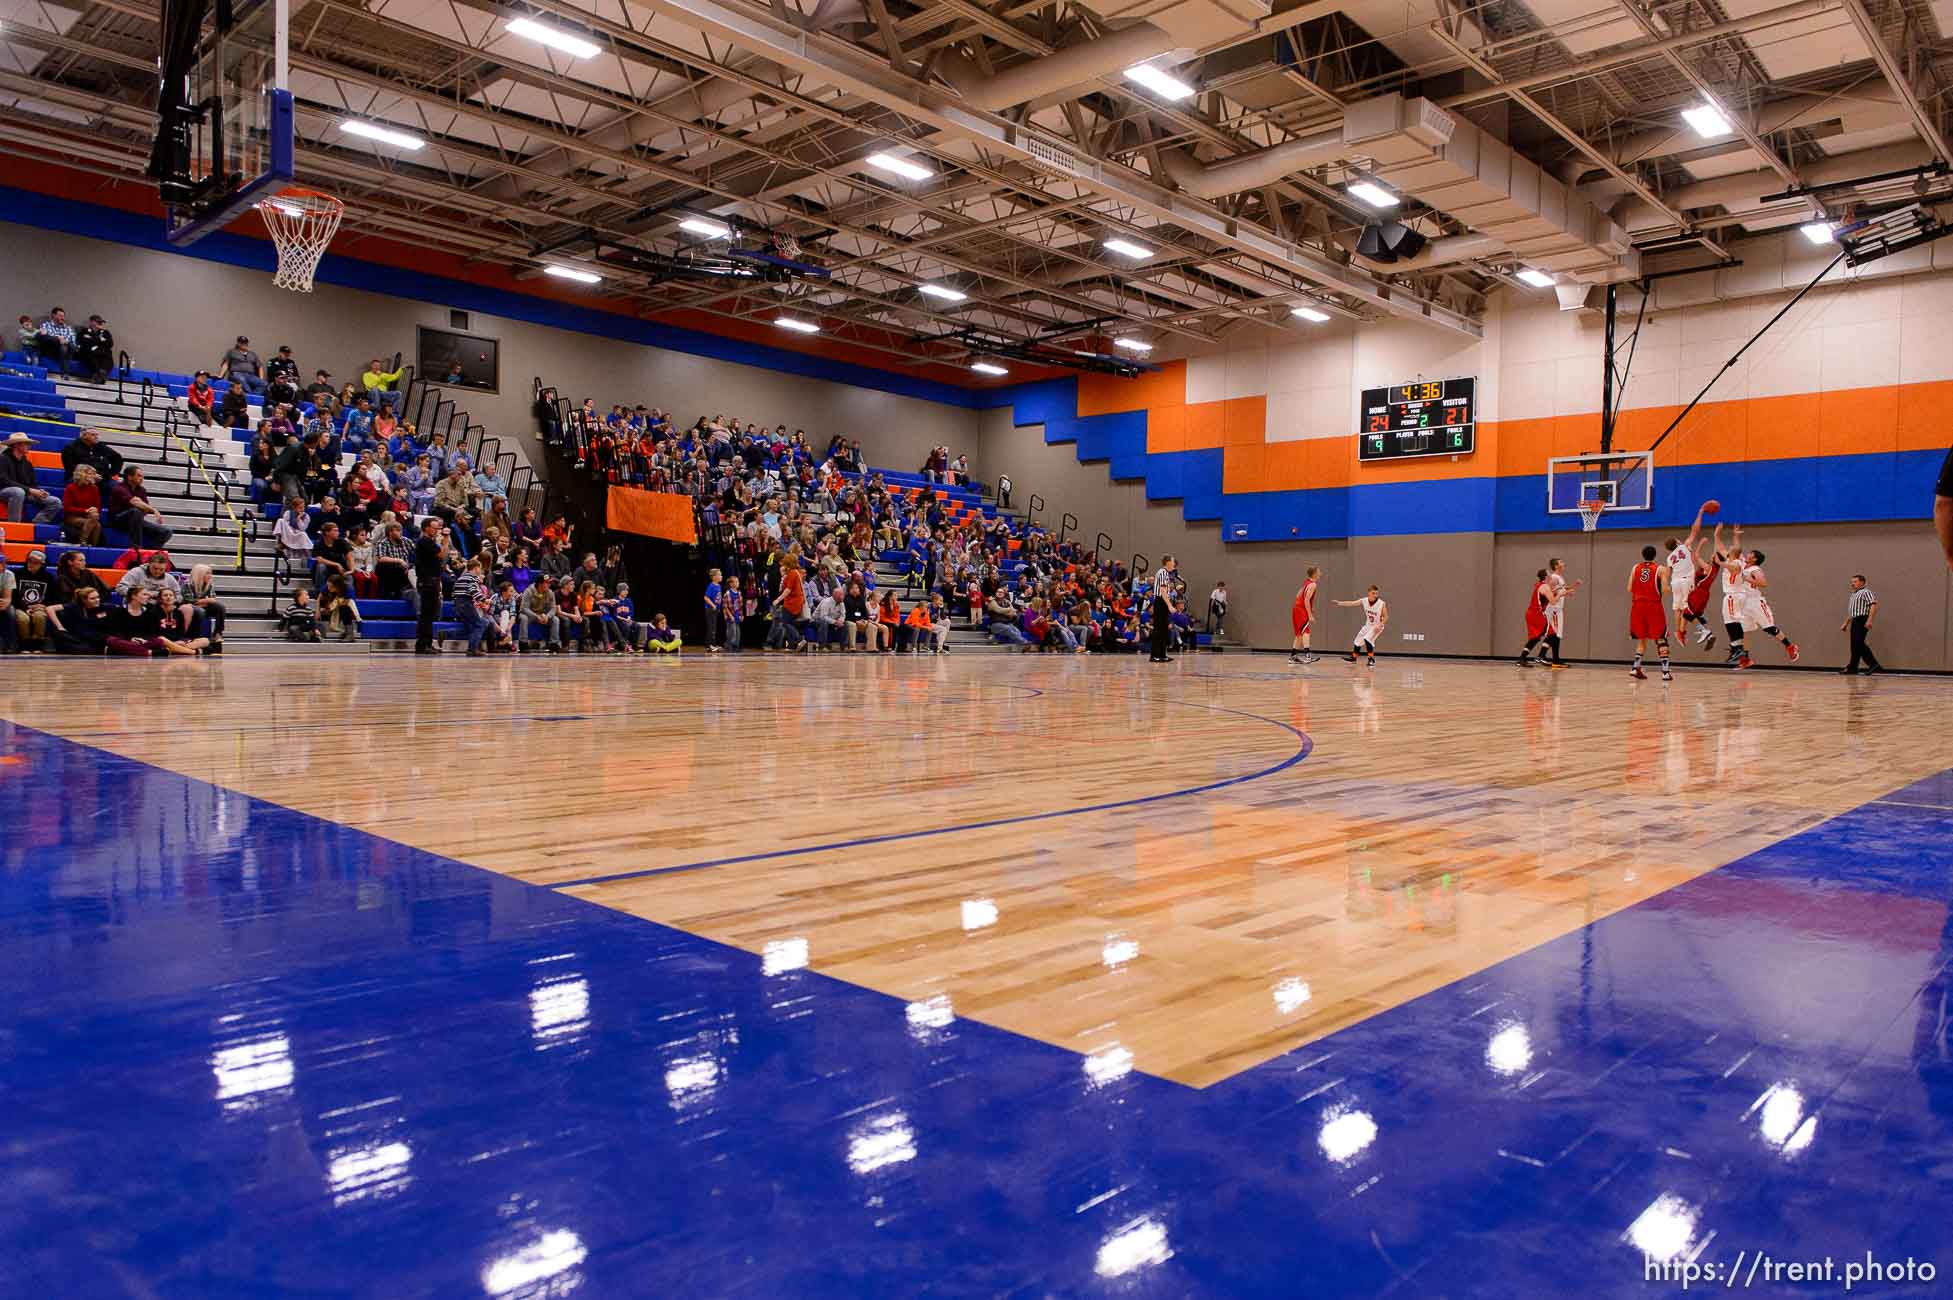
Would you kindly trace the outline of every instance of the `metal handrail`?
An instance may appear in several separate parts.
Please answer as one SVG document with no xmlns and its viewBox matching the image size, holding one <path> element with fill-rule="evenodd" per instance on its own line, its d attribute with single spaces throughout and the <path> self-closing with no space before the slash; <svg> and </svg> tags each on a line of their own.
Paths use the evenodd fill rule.
<svg viewBox="0 0 1953 1300">
<path fill-rule="evenodd" d="M 1028 497 L 1026 507 L 1026 518 L 1027 522 L 1035 519 L 1036 515 L 1044 510 L 1045 502 L 1040 495 L 1033 493 Z"/>
<path fill-rule="evenodd" d="M 138 429 L 147 433 L 146 421 L 149 408 L 151 404 L 152 381 L 148 377 L 144 377 L 141 381 L 138 397 Z M 120 401 L 120 392 L 117 399 Z"/>
<path fill-rule="evenodd" d="M 1141 553 L 1133 553 L 1131 568 L 1128 575 L 1127 586 L 1129 593 L 1135 591 L 1141 574 L 1150 566 L 1150 558 Z"/>
<path fill-rule="evenodd" d="M 1094 556 L 1094 563 L 1097 564 L 1102 556 L 1113 547 L 1113 541 L 1109 534 L 1102 531 L 1097 535 Z"/>
<path fill-rule="evenodd" d="M 124 382 L 131 367 L 131 358 L 126 349 L 118 351 L 118 362 L 116 379 L 117 391 L 117 404 L 122 404 L 124 400 Z"/>
<path fill-rule="evenodd" d="M 1080 525 L 1076 516 L 1066 511 L 1061 517 L 1061 525 L 1056 540 L 1060 545 L 1064 541 L 1069 531 L 1075 529 Z"/>
</svg>

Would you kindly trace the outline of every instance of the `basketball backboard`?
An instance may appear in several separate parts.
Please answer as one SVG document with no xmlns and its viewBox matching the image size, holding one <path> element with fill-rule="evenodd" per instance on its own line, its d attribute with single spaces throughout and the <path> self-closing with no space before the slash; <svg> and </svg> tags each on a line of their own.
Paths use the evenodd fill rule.
<svg viewBox="0 0 1953 1300">
<path fill-rule="evenodd" d="M 1648 511 L 1652 506 L 1654 478 L 1654 457 L 1652 451 L 1594 452 L 1549 459 L 1547 477 L 1548 513 L 1558 515 L 1578 515 L 1582 501 L 1601 501 L 1605 513 L 1620 511 Z"/>
<path fill-rule="evenodd" d="M 294 100 L 288 87 L 289 0 L 258 0 L 233 6 L 185 0 L 165 7 L 159 126 L 150 168 L 166 208 L 167 238 L 176 245 L 187 245 L 216 230 L 293 179 L 295 172 Z"/>
</svg>

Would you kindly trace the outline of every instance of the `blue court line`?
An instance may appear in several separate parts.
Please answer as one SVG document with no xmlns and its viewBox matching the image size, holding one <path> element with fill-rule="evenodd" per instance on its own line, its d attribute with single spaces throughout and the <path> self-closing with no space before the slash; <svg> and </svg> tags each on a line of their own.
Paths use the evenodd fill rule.
<svg viewBox="0 0 1953 1300">
<path fill-rule="evenodd" d="M 1303 761 L 1314 748 L 1310 736 L 1287 723 L 1243 711 L 1190 701 L 1170 700 L 1165 703 L 1243 717 L 1279 727 L 1297 737 L 1300 743 L 1295 753 L 1273 765 L 1251 773 L 1193 787 L 1074 808 L 819 844 L 795 848 L 625 872 L 554 883 L 547 887 L 558 890 L 784 858 L 788 858 L 1096 813 L 1140 806 L 1207 793 L 1275 775 Z"/>
</svg>

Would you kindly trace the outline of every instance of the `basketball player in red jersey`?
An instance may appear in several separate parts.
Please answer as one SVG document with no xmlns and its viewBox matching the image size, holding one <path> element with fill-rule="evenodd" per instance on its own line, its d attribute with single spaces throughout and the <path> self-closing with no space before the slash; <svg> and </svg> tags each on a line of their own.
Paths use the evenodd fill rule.
<svg viewBox="0 0 1953 1300">
<path fill-rule="evenodd" d="M 1536 572 L 1536 582 L 1529 592 L 1525 614 L 1526 642 L 1517 661 L 1517 666 L 1530 667 L 1534 665 L 1533 653 L 1548 634 L 1549 628 L 1546 613 L 1552 598 L 1548 580 L 1548 570 L 1542 569 Z"/>
<path fill-rule="evenodd" d="M 1635 650 L 1630 676 L 1638 680 L 1646 680 L 1642 665 L 1647 643 L 1653 640 L 1659 657 L 1663 682 L 1672 681 L 1663 599 L 1669 589 L 1669 570 L 1655 563 L 1658 550 L 1649 544 L 1642 549 L 1642 561 L 1631 570 L 1628 588 L 1630 597 L 1629 636 L 1634 640 Z"/>
<path fill-rule="evenodd" d="M 1299 589 L 1292 607 L 1292 627 L 1294 635 L 1289 663 L 1314 664 L 1318 658 L 1310 648 L 1310 641 L 1314 610 L 1319 584 L 1319 568 L 1311 565 L 1306 571 L 1304 585 Z"/>
</svg>

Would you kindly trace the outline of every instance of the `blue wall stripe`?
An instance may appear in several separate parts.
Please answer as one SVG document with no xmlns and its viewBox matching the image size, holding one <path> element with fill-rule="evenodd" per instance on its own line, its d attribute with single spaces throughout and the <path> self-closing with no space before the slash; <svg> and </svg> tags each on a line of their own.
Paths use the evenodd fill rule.
<svg viewBox="0 0 1953 1300">
<path fill-rule="evenodd" d="M 327 254 L 316 277 L 319 282 L 369 292 L 441 304 L 550 327 L 970 409 L 989 409 L 1009 404 L 1016 389 L 974 390 L 644 320 L 438 276 L 385 266 L 337 254 Z M 0 185 L 0 220 L 267 272 L 275 266 L 275 252 L 266 241 L 218 232 L 185 249 L 168 244 L 159 218 Z"/>
</svg>

